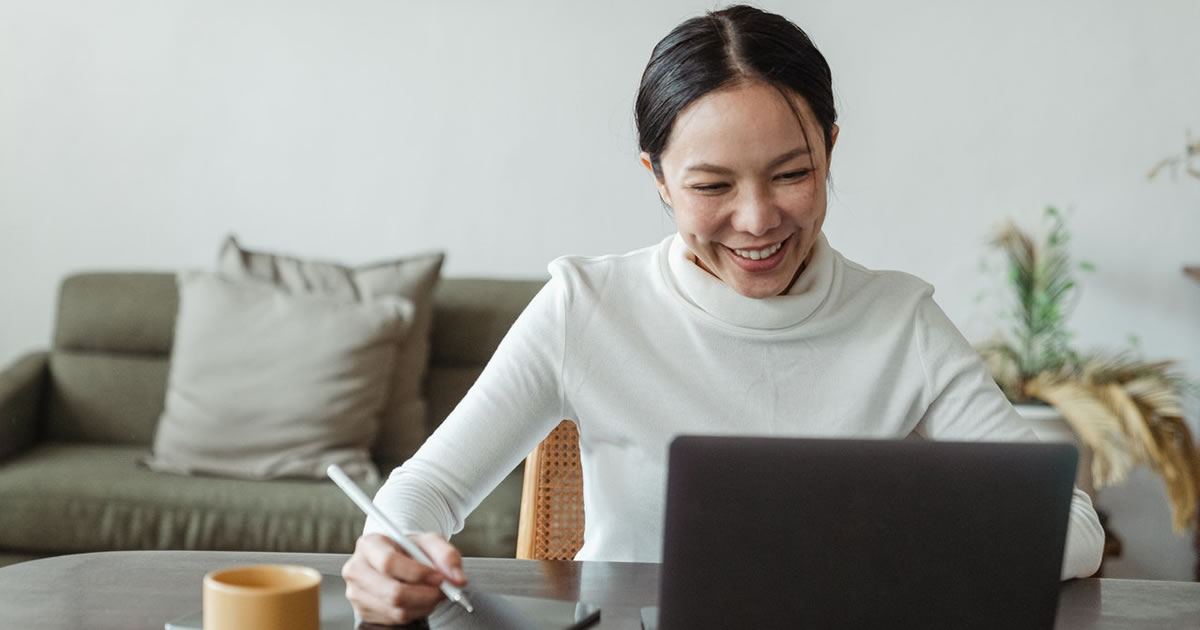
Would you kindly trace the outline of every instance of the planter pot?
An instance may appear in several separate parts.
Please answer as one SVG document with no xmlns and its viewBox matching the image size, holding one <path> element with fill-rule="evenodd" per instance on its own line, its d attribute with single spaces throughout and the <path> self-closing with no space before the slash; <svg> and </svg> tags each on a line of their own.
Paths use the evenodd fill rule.
<svg viewBox="0 0 1200 630">
<path fill-rule="evenodd" d="M 1090 449 L 1081 444 L 1061 413 L 1053 407 L 1048 405 L 1018 404 L 1013 406 L 1040 441 L 1051 442 L 1063 442 L 1075 445 L 1079 451 L 1079 460 L 1076 479 L 1076 485 L 1088 494 L 1095 504 L 1095 488 L 1092 479 L 1091 468 L 1092 458 Z"/>
</svg>

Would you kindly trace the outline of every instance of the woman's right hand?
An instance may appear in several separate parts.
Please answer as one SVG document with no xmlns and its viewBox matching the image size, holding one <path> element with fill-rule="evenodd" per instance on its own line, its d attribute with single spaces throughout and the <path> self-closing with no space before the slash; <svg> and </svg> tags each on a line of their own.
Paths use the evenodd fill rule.
<svg viewBox="0 0 1200 630">
<path fill-rule="evenodd" d="M 366 534 L 357 539 L 355 551 L 342 568 L 342 575 L 346 582 L 346 596 L 362 622 L 389 625 L 401 625 L 429 615 L 444 596 L 439 587 L 443 579 L 461 587 L 466 584 L 461 555 L 455 547 L 439 534 L 428 533 L 410 536 L 438 568 L 427 567 L 409 556 L 391 539 L 381 534 Z"/>
</svg>

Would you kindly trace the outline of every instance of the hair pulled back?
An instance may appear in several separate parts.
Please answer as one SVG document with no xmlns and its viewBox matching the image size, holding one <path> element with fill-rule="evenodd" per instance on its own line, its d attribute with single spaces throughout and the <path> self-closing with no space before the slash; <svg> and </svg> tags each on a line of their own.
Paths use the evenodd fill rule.
<svg viewBox="0 0 1200 630">
<path fill-rule="evenodd" d="M 744 5 L 735 5 L 682 22 L 655 46 L 642 76 L 635 106 L 635 117 L 641 150 L 648 153 L 656 177 L 663 178 L 660 160 L 677 117 L 687 106 L 708 93 L 749 80 L 758 80 L 774 86 L 786 95 L 791 91 L 805 99 L 823 132 L 827 152 L 832 145 L 832 130 L 837 117 L 833 101 L 831 73 L 827 62 L 803 30 L 782 16 Z"/>
</svg>

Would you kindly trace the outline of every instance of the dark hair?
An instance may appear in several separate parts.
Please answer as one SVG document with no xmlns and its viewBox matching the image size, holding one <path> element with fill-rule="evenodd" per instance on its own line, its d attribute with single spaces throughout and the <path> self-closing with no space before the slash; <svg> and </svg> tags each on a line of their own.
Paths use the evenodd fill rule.
<svg viewBox="0 0 1200 630">
<path fill-rule="evenodd" d="M 663 178 L 660 161 L 678 114 L 690 104 L 710 92 L 748 80 L 759 80 L 778 88 L 791 108 L 790 90 L 805 99 L 823 130 L 826 150 L 830 151 L 836 112 L 833 101 L 831 72 L 825 59 L 802 29 L 782 16 L 744 5 L 736 5 L 682 22 L 655 46 L 642 76 L 635 106 L 635 117 L 641 150 L 648 153 L 656 177 Z"/>
</svg>

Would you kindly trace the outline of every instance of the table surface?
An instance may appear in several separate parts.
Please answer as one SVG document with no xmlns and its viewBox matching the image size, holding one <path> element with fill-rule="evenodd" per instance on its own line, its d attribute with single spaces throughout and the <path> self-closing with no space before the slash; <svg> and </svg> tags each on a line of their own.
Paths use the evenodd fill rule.
<svg viewBox="0 0 1200 630">
<path fill-rule="evenodd" d="M 0 568 L 0 627 L 30 629 L 88 629 L 161 630 L 166 621 L 200 608 L 202 576 L 211 569 L 245 564 L 280 563 L 307 565 L 325 573 L 337 574 L 347 556 L 334 554 L 289 554 L 233 552 L 133 551 L 71 555 L 32 561 Z M 468 558 L 464 563 L 473 587 L 508 594 L 594 602 L 602 607 L 602 628 L 640 629 L 639 607 L 655 604 L 659 564 L 536 561 L 503 559 Z M 1200 627 L 1200 583 L 1085 578 L 1062 585 L 1057 629 L 1192 629 Z"/>
</svg>

